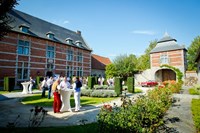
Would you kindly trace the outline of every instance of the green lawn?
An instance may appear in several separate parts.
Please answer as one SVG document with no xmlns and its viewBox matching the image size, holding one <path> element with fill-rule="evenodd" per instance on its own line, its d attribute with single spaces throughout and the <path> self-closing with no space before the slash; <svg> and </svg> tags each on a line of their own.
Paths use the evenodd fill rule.
<svg viewBox="0 0 200 133">
<path fill-rule="evenodd" d="M 34 94 L 34 95 L 23 98 L 22 101 L 23 104 L 32 105 L 36 105 L 44 107 L 46 106 L 47 107 L 51 107 L 53 104 L 53 98 L 49 99 L 48 100 L 46 96 L 46 98 L 41 98 L 41 94 Z M 104 98 L 88 97 L 82 96 L 81 99 L 81 106 L 92 105 L 99 104 L 103 102 L 106 102 L 116 99 L 116 97 L 110 98 Z M 70 99 L 70 103 L 71 107 L 72 107 L 76 106 L 74 104 L 74 99 L 73 95 Z"/>
<path fill-rule="evenodd" d="M 200 99 L 192 99 L 192 105 L 191 109 L 192 109 L 193 118 L 197 133 L 200 133 Z"/>
</svg>

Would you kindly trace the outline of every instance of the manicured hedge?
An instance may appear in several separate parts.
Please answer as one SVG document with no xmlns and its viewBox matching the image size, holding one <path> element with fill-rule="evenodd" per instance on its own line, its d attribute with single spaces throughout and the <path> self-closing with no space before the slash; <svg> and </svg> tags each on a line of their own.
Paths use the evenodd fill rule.
<svg viewBox="0 0 200 133">
<path fill-rule="evenodd" d="M 88 87 L 89 89 L 93 89 L 95 82 L 95 77 L 91 76 L 90 76 L 88 78 Z"/>
<path fill-rule="evenodd" d="M 117 78 L 114 79 L 114 85 L 115 91 L 119 97 L 120 94 L 122 94 L 122 78 L 117 77 Z"/>
<path fill-rule="evenodd" d="M 128 92 L 133 93 L 134 93 L 134 77 L 129 77 L 128 76 L 127 81 Z"/>
<path fill-rule="evenodd" d="M 15 84 L 15 78 L 13 77 L 4 77 L 4 90 L 9 91 L 10 92 L 14 90 Z"/>
</svg>

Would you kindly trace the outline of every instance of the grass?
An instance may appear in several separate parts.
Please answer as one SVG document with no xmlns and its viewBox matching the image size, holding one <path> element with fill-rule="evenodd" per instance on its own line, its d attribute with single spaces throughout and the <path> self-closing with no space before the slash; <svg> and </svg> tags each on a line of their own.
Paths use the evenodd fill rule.
<svg viewBox="0 0 200 133">
<path fill-rule="evenodd" d="M 49 99 L 45 98 L 41 98 L 41 94 L 34 94 L 31 96 L 29 96 L 22 99 L 22 103 L 24 104 L 31 105 L 36 105 L 44 107 L 52 107 L 53 103 L 53 98 Z M 117 98 L 102 98 L 92 97 L 88 97 L 82 96 L 81 99 L 81 106 L 93 105 L 98 104 L 105 102 L 107 102 L 115 99 Z M 70 103 L 71 107 L 74 107 L 75 106 L 74 101 L 73 95 L 70 99 Z"/>
<path fill-rule="evenodd" d="M 10 92 L 9 91 L 1 90 L 0 89 L 0 94 L 5 94 L 17 92 L 22 92 L 22 90 L 14 90 Z"/>
<path fill-rule="evenodd" d="M 136 91 L 133 93 L 142 93 L 143 91 L 141 89 L 137 88 L 136 87 L 134 91 Z"/>
<path fill-rule="evenodd" d="M 197 132 L 198 133 L 200 133 L 200 99 L 192 99 L 192 108 L 191 106 L 192 110 L 193 118 L 194 122 Z"/>
<path fill-rule="evenodd" d="M 195 88 L 190 88 L 189 91 L 190 94 L 193 95 L 199 95 L 200 94 L 200 90 L 198 90 Z"/>
</svg>

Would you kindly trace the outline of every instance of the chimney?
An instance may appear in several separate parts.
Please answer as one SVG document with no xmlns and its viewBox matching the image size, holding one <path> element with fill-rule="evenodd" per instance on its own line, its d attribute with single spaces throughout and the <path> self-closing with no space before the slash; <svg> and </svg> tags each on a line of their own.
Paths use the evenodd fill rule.
<svg viewBox="0 0 200 133">
<path fill-rule="evenodd" d="M 76 34 L 77 33 L 79 35 L 81 35 L 81 31 L 77 30 Z"/>
</svg>

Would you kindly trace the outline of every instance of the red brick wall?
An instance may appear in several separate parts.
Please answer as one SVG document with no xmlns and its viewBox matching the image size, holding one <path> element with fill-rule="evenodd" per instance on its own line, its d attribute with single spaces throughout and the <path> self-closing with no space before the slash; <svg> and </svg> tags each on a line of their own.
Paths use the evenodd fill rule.
<svg viewBox="0 0 200 133">
<path fill-rule="evenodd" d="M 175 50 L 173 51 L 163 52 L 155 53 L 151 54 L 151 63 L 152 67 L 159 67 L 161 65 L 160 62 L 160 58 L 162 54 L 164 54 L 168 55 L 169 61 L 169 65 L 173 66 L 177 66 L 184 65 L 184 61 L 182 56 L 183 50 Z"/>
<path fill-rule="evenodd" d="M 55 46 L 56 50 L 55 51 L 55 56 L 56 56 L 54 60 L 55 70 L 52 71 L 57 74 L 61 74 L 61 72 L 64 76 L 66 73 L 66 64 L 69 65 L 76 67 L 80 66 L 82 67 L 83 65 L 83 76 L 91 75 L 90 74 L 90 61 L 91 63 L 90 55 L 91 51 L 84 50 L 64 44 L 57 43 L 52 41 L 34 37 L 22 34 L 19 34 L 15 32 L 11 32 L 1 41 L 0 42 L 0 73 L 1 71 L 0 78 L 0 86 L 1 88 L 3 84 L 3 80 L 4 76 L 13 76 L 17 77 L 17 75 L 15 75 L 17 61 L 20 62 L 24 62 L 28 63 L 30 67 L 29 69 L 30 75 L 34 78 L 37 76 L 45 76 L 45 72 L 47 71 L 46 66 L 47 61 L 46 56 L 46 49 L 47 45 L 50 46 Z M 29 41 L 30 47 L 30 55 L 19 55 L 15 52 L 17 52 L 17 47 L 19 38 L 20 39 L 25 41 Z M 74 54 L 74 62 L 70 62 L 66 61 L 67 52 L 66 52 L 69 48 L 73 49 Z M 81 52 L 83 56 L 83 63 L 76 62 L 76 56 L 77 52 Z M 75 70 L 74 75 L 77 74 Z"/>
</svg>

